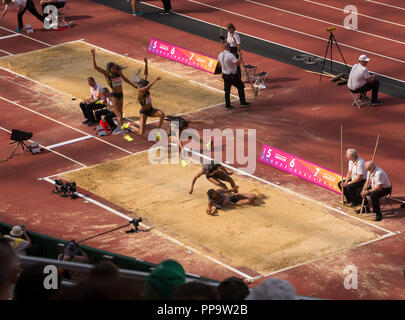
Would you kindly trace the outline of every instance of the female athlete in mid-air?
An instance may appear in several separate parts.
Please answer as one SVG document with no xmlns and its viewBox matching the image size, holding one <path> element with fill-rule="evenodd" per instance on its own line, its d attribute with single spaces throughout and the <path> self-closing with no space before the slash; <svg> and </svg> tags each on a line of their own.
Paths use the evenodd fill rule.
<svg viewBox="0 0 405 320">
<path fill-rule="evenodd" d="M 116 116 L 119 124 L 121 127 L 123 124 L 123 96 L 122 79 L 136 89 L 138 89 L 136 85 L 135 85 L 124 76 L 122 72 L 123 67 L 120 66 L 112 62 L 109 62 L 105 70 L 97 66 L 95 58 L 95 49 L 90 49 L 93 59 L 94 69 L 103 74 L 105 77 L 109 87 L 111 88 L 111 99 L 113 112 Z M 133 140 L 128 134 L 124 134 L 124 138 L 129 141 Z"/>
</svg>

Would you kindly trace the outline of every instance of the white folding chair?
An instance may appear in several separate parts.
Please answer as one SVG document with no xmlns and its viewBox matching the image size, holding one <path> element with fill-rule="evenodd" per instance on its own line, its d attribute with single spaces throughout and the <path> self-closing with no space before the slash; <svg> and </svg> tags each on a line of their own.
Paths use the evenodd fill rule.
<svg viewBox="0 0 405 320">
<path fill-rule="evenodd" d="M 256 74 L 257 66 L 253 66 L 249 64 L 244 66 L 244 79 L 245 77 L 244 83 L 250 82 L 249 81 L 248 79 L 250 79 L 254 78 Z"/>
<path fill-rule="evenodd" d="M 255 78 L 254 86 L 259 88 L 259 90 L 262 90 L 266 88 L 266 86 L 264 84 L 267 78 L 268 73 L 263 71 L 258 74 L 254 74 Z"/>
<path fill-rule="evenodd" d="M 370 105 L 370 100 L 366 97 L 364 95 L 364 98 L 362 93 L 354 93 L 349 89 L 350 94 L 351 94 L 353 99 L 352 106 L 356 105 L 359 108 L 357 109 L 361 109 L 361 106 L 364 105 Z"/>
</svg>

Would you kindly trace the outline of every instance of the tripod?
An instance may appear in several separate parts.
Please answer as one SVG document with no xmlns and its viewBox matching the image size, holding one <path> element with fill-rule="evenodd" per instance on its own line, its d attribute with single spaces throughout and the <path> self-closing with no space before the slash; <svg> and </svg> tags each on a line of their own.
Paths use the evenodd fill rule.
<svg viewBox="0 0 405 320">
<path fill-rule="evenodd" d="M 341 51 L 337 41 L 333 33 L 333 31 L 337 29 L 335 27 L 331 27 L 326 30 L 330 33 L 326 50 L 323 62 L 319 81 L 321 81 L 328 53 L 330 46 L 330 73 L 333 73 L 333 52 L 332 54 L 333 43 L 335 43 L 344 62 L 346 66 L 346 67 L 349 74 L 350 70 Z"/>
<path fill-rule="evenodd" d="M 8 159 L 11 159 L 14 155 L 17 150 L 18 146 L 22 146 L 21 147 L 24 152 L 29 151 L 30 151 L 30 147 L 25 144 L 24 141 L 17 141 L 9 143 L 10 145 L 16 143 L 17 143 L 17 144 Z"/>
</svg>

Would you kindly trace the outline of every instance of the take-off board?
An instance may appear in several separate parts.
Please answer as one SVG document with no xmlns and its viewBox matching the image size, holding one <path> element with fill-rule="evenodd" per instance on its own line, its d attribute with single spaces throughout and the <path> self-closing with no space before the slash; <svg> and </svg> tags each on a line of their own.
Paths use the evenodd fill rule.
<svg viewBox="0 0 405 320">
<path fill-rule="evenodd" d="M 263 144 L 261 155 L 258 161 L 259 161 L 296 176 L 327 189 L 336 193 L 341 194 L 337 184 L 341 179 L 341 175 L 310 162 L 268 145 Z"/>
</svg>

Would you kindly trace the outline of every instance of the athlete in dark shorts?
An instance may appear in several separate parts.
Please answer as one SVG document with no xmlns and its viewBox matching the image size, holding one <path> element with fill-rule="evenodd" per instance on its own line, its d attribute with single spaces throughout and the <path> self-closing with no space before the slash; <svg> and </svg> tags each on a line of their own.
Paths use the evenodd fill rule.
<svg viewBox="0 0 405 320">
<path fill-rule="evenodd" d="M 179 145 L 179 152 L 181 153 L 183 150 L 183 144 L 181 141 L 181 135 L 184 130 L 188 129 L 191 123 L 212 123 L 212 121 L 196 120 L 186 120 L 185 118 L 178 116 L 172 116 L 168 115 L 170 116 L 166 116 L 165 120 L 170 122 L 167 132 L 168 135 L 169 143 L 175 143 Z M 201 145 L 204 145 L 203 140 L 199 137 L 189 136 L 189 142 L 193 138 L 199 139 Z M 212 140 L 206 146 L 209 151 L 212 147 Z"/>
<path fill-rule="evenodd" d="M 233 172 L 220 164 L 212 162 L 209 164 L 203 164 L 203 167 L 193 179 L 191 188 L 188 194 L 192 194 L 194 185 L 197 180 L 203 175 L 205 174 L 207 180 L 217 186 L 223 189 L 227 190 L 228 188 L 224 182 L 230 183 L 232 189 L 236 189 L 236 185 L 234 181 L 230 176 Z"/>
<path fill-rule="evenodd" d="M 124 68 L 112 62 L 108 62 L 106 70 L 103 69 L 97 66 L 95 58 L 95 49 L 90 49 L 93 59 L 94 69 L 103 74 L 105 77 L 109 87 L 111 88 L 111 92 L 112 112 L 116 115 L 118 122 L 122 127 L 123 123 L 123 98 L 122 79 L 136 89 L 139 88 L 135 85 L 124 76 L 121 70 Z M 128 134 L 124 134 L 124 138 L 129 141 L 133 140 Z"/>
<path fill-rule="evenodd" d="M 252 193 L 248 193 L 244 194 L 240 193 L 232 193 L 238 190 L 238 185 L 235 188 L 227 190 L 217 189 L 219 190 L 209 189 L 207 193 L 209 199 L 209 203 L 206 212 L 209 215 L 213 215 L 217 208 L 223 209 L 225 207 L 230 203 L 233 203 L 238 205 L 242 205 L 247 204 L 249 205 L 254 203 L 256 199 L 256 195 Z"/>
<path fill-rule="evenodd" d="M 164 112 L 158 109 L 152 108 L 152 99 L 149 91 L 156 82 L 162 78 L 158 77 L 152 82 L 147 81 L 148 73 L 148 63 L 146 58 L 144 58 L 145 65 L 144 74 L 144 78 L 137 81 L 138 101 L 141 105 L 140 116 L 140 124 L 139 128 L 134 125 L 133 122 L 128 122 L 122 125 L 122 130 L 126 129 L 131 128 L 137 133 L 142 136 L 145 132 L 146 122 L 148 117 L 155 117 L 159 118 L 158 128 L 161 128 L 163 124 L 165 116 Z"/>
</svg>

